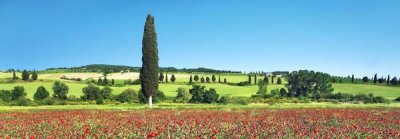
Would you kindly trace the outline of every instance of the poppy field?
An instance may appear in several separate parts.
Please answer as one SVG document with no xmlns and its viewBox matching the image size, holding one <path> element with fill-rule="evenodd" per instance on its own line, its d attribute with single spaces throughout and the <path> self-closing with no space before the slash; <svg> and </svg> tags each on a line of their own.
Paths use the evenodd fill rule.
<svg viewBox="0 0 400 139">
<path fill-rule="evenodd" d="M 400 109 L 319 109 L 313 108 L 311 109 L 247 109 L 226 111 L 222 110 L 137 110 L 133 111 L 109 110 L 85 110 L 43 111 L 7 112 L 0 113 L 0 133 L 2 138 L 46 138 L 50 139 L 55 138 L 400 138 Z"/>
</svg>

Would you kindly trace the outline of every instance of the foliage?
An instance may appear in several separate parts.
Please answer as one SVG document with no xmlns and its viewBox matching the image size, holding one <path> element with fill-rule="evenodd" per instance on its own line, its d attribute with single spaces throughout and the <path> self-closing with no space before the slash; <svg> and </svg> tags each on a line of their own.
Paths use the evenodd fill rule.
<svg viewBox="0 0 400 139">
<path fill-rule="evenodd" d="M 187 89 L 183 88 L 178 88 L 177 90 L 177 94 L 175 98 L 174 97 L 173 102 L 178 103 L 186 103 L 190 100 L 192 96 Z"/>
<path fill-rule="evenodd" d="M 206 82 L 209 83 L 210 83 L 210 78 L 208 77 L 206 77 Z"/>
<path fill-rule="evenodd" d="M 173 84 L 176 80 L 175 75 L 173 73 L 170 79 L 172 83 L 173 81 Z"/>
<path fill-rule="evenodd" d="M 161 82 L 165 81 L 164 80 L 164 74 L 161 72 L 160 71 L 159 80 Z"/>
<path fill-rule="evenodd" d="M 141 88 L 141 92 L 147 97 L 154 96 L 157 94 L 158 88 L 158 75 L 159 71 L 158 58 L 157 37 L 157 36 L 154 23 L 154 17 L 149 14 L 146 19 L 145 27 L 143 36 L 142 45 L 142 67 L 140 71 Z"/>
<path fill-rule="evenodd" d="M 305 70 L 301 70 L 299 71 L 295 71 L 289 74 L 288 77 L 288 83 L 286 86 L 288 89 L 290 94 L 288 95 L 291 96 L 298 97 L 302 96 L 307 97 L 311 97 L 317 99 L 321 98 L 319 97 L 324 97 L 329 94 L 333 92 L 332 84 L 330 75 L 325 73 Z"/>
<path fill-rule="evenodd" d="M 28 94 L 25 92 L 25 90 L 23 86 L 17 86 L 11 91 L 12 93 L 12 100 L 16 100 L 22 98 L 26 98 L 24 97 Z"/>
<path fill-rule="evenodd" d="M 24 70 L 22 73 L 22 80 L 26 81 L 30 79 L 29 78 L 30 75 L 28 71 Z"/>
<path fill-rule="evenodd" d="M 0 99 L 6 102 L 10 102 L 12 99 L 13 98 L 12 93 L 10 90 L 0 90 Z"/>
<path fill-rule="evenodd" d="M 117 100 L 115 101 L 118 101 L 122 103 L 138 103 L 139 101 L 138 93 L 133 89 L 127 88 L 129 89 L 124 90 L 121 94 L 117 95 L 115 99 Z"/>
<path fill-rule="evenodd" d="M 194 81 L 198 82 L 197 81 L 199 80 L 199 76 L 198 75 L 194 75 Z"/>
<path fill-rule="evenodd" d="M 212 79 L 211 77 L 212 82 L 216 82 L 216 78 L 215 75 L 212 75 Z"/>
<path fill-rule="evenodd" d="M 69 90 L 68 86 L 64 83 L 59 81 L 58 81 L 54 82 L 54 83 L 52 87 L 53 93 L 54 91 L 53 97 L 57 99 L 64 100 L 68 99 L 67 98 L 67 95 L 69 91 Z"/>
<path fill-rule="evenodd" d="M 38 75 L 36 71 L 33 71 L 32 75 L 31 76 L 32 80 L 37 80 L 38 79 Z"/>
<path fill-rule="evenodd" d="M 369 80 L 367 76 L 364 76 L 362 79 L 364 83 L 367 83 Z"/>
<path fill-rule="evenodd" d="M 191 103 L 214 103 L 218 101 L 219 96 L 214 88 L 211 88 L 208 90 L 205 89 L 205 86 L 195 85 L 193 85 L 191 89 L 189 91 L 192 96 L 192 98 L 188 101 Z"/>
<path fill-rule="evenodd" d="M 36 93 L 34 94 L 34 98 L 35 102 L 37 100 L 42 100 L 49 97 L 50 93 L 48 92 L 44 86 L 40 86 L 39 88 L 38 86 Z"/>
<path fill-rule="evenodd" d="M 282 84 L 282 79 L 279 77 L 277 80 L 277 84 Z"/>
</svg>

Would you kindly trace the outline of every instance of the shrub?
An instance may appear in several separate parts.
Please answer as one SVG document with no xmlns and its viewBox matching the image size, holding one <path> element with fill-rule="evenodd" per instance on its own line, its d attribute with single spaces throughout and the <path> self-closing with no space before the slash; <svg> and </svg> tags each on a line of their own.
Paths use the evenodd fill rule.
<svg viewBox="0 0 400 139">
<path fill-rule="evenodd" d="M 116 96 L 115 100 L 122 103 L 138 103 L 139 101 L 139 100 L 137 92 L 133 89 L 128 88 L 128 89 L 125 90 L 120 94 Z"/>
<path fill-rule="evenodd" d="M 170 79 L 172 83 L 173 81 L 173 84 L 176 80 L 175 76 L 174 75 L 173 73 Z"/>
<path fill-rule="evenodd" d="M 22 73 L 22 80 L 26 81 L 30 79 L 29 78 L 30 75 L 28 71 L 24 70 Z"/>
<path fill-rule="evenodd" d="M 11 106 L 29 106 L 35 104 L 31 102 L 32 101 L 26 98 L 20 97 L 18 98 L 11 103 Z"/>
<path fill-rule="evenodd" d="M 192 96 L 187 89 L 183 88 L 178 88 L 177 92 L 177 96 L 173 99 L 173 102 L 178 103 L 186 103 L 190 100 Z"/>
<path fill-rule="evenodd" d="M 68 97 L 68 101 L 77 101 L 79 99 L 74 95 L 69 95 Z"/>
<path fill-rule="evenodd" d="M 84 94 L 85 95 L 82 97 L 80 97 L 86 100 L 95 100 L 101 97 L 102 97 L 100 93 L 100 88 L 97 86 L 93 84 L 89 84 L 89 85 L 83 88 L 82 91 Z"/>
<path fill-rule="evenodd" d="M 190 94 L 192 94 L 192 98 L 188 101 L 191 103 L 214 103 L 218 101 L 219 96 L 214 88 L 211 88 L 208 90 L 205 89 L 205 86 L 195 85 L 193 85 L 192 89 L 189 90 Z"/>
<path fill-rule="evenodd" d="M 125 85 L 140 85 L 141 83 L 142 82 L 138 79 L 134 80 L 129 80 L 131 79 L 127 80 L 124 81 Z"/>
<path fill-rule="evenodd" d="M 0 99 L 6 102 L 10 102 L 12 99 L 12 92 L 8 90 L 0 90 Z"/>
<path fill-rule="evenodd" d="M 158 103 L 156 102 L 164 101 L 166 98 L 165 94 L 161 91 L 159 89 L 158 92 L 157 92 L 155 97 L 153 97 L 153 103 Z M 147 103 L 148 101 L 148 97 L 146 97 L 140 90 L 138 95 L 139 97 L 139 101 L 142 103 Z"/>
<path fill-rule="evenodd" d="M 228 98 L 229 97 L 223 96 L 218 100 L 218 103 L 223 104 L 225 105 L 229 103 Z"/>
<path fill-rule="evenodd" d="M 59 81 L 56 81 L 53 85 L 52 89 L 53 89 L 54 92 L 53 97 L 61 100 L 65 100 L 67 99 L 67 95 L 69 90 L 68 86 L 66 84 Z"/>
<path fill-rule="evenodd" d="M 24 98 L 27 94 L 25 91 L 24 87 L 22 86 L 16 86 L 12 91 L 12 100 L 16 100 L 20 98 Z"/>
<path fill-rule="evenodd" d="M 32 75 L 31 76 L 32 80 L 37 80 L 38 79 L 38 75 L 36 71 L 33 71 Z"/>
<path fill-rule="evenodd" d="M 104 99 L 100 97 L 101 98 L 97 98 L 96 100 L 96 104 L 104 104 Z"/>
<path fill-rule="evenodd" d="M 50 94 L 49 93 L 46 89 L 45 87 L 41 86 L 39 87 L 38 87 L 35 94 L 34 95 L 34 100 L 42 100 L 48 97 L 49 97 Z"/>
<path fill-rule="evenodd" d="M 113 91 L 109 86 L 105 86 L 104 88 L 100 90 L 100 96 L 104 99 L 112 99 L 112 91 Z"/>
<path fill-rule="evenodd" d="M 394 100 L 395 101 L 400 102 L 400 97 L 399 97 Z"/>
</svg>

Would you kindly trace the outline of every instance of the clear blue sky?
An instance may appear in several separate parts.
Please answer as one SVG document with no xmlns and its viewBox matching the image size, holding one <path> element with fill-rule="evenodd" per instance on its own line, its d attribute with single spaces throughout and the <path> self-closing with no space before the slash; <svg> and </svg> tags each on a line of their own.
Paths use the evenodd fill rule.
<svg viewBox="0 0 400 139">
<path fill-rule="evenodd" d="M 400 0 L 334 0 L 330 1 L 314 0 L 295 1 L 291 0 L 256 0 L 176 0 L 172 1 L 160 0 L 56 0 L 0 0 L 0 69 L 16 68 L 21 69 L 43 69 L 51 67 L 64 67 L 79 66 L 89 64 L 115 64 L 135 66 L 141 66 L 141 45 L 144 23 L 148 12 L 155 16 L 156 27 L 158 35 L 160 66 L 170 66 L 184 68 L 206 67 L 210 68 L 246 71 L 264 71 L 310 69 L 321 71 L 336 75 L 348 75 L 353 73 L 357 76 L 380 74 L 400 75 Z"/>
</svg>

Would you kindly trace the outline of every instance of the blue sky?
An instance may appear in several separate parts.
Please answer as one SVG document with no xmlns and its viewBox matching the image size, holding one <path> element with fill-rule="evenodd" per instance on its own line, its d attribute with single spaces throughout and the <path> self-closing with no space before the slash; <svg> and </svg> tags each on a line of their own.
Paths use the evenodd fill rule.
<svg viewBox="0 0 400 139">
<path fill-rule="evenodd" d="M 357 76 L 371 76 L 375 73 L 382 74 L 400 75 L 400 66 L 399 62 L 400 48 L 400 0 L 337 0 L 333 1 L 307 0 L 302 1 L 284 0 L 275 1 L 263 0 L 179 0 L 172 1 L 160 0 L 119 0 L 115 1 L 105 0 L 25 0 L 0 0 L 0 69 L 16 68 L 21 69 L 43 69 L 51 67 L 64 67 L 79 66 L 89 64 L 114 64 L 136 66 L 141 66 L 141 42 L 146 15 L 150 13 L 155 17 L 156 27 L 158 35 L 160 66 L 171 66 L 181 68 L 205 67 L 218 69 L 248 71 L 265 71 L 311 69 L 325 72 L 336 75 L 349 75 L 353 73 Z"/>
</svg>

